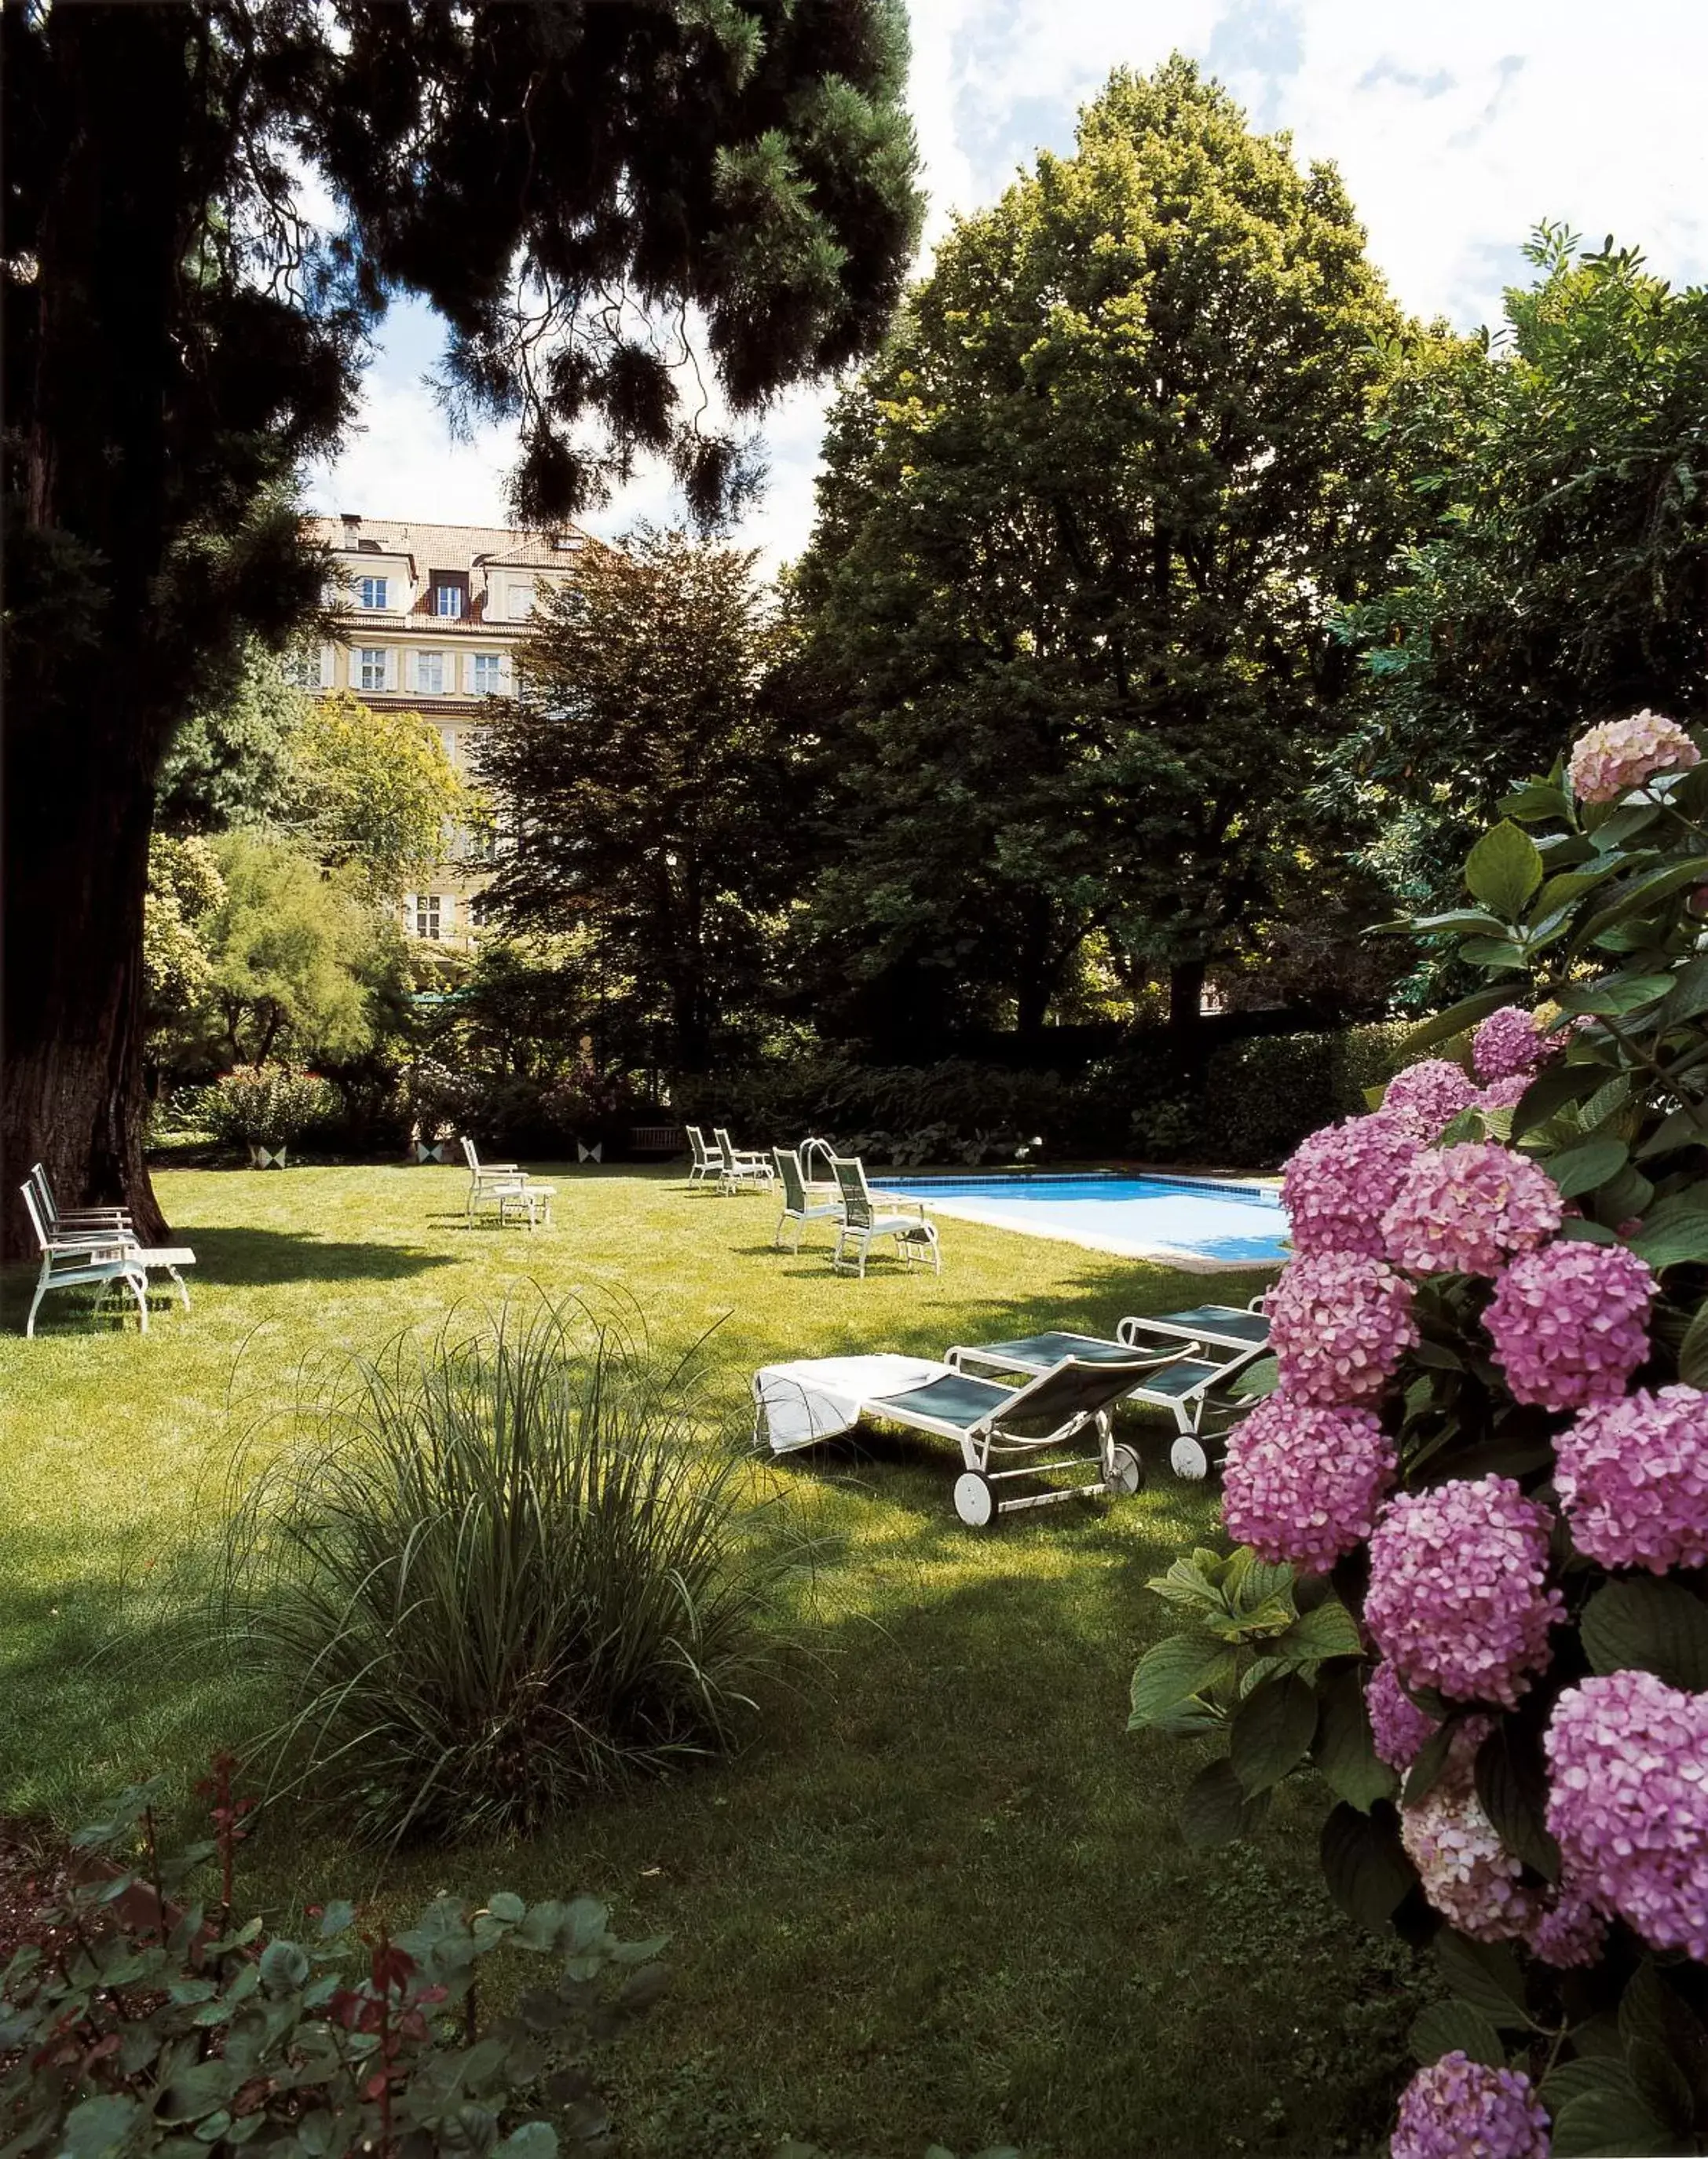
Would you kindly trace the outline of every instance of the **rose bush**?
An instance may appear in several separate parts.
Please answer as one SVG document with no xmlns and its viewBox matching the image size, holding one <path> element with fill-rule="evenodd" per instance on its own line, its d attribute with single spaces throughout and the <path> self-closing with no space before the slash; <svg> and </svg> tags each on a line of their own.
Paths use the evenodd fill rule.
<svg viewBox="0 0 1708 2159">
<path fill-rule="evenodd" d="M 1412 1062 L 1372 1112 L 1307 1139 L 1284 1173 L 1296 1252 L 1273 1298 L 1276 1387 L 1229 1436 L 1223 1520 L 1240 1550 L 1183 1559 L 1153 1586 L 1193 1622 L 1152 1649 L 1134 1675 L 1132 1725 L 1222 1744 L 1191 1786 L 1185 1826 L 1199 1845 L 1249 1833 L 1284 1778 L 1311 1767 L 1335 1794 L 1321 1844 L 1329 1887 L 1354 1918 L 1433 1947 L 1447 1991 L 1413 2031 L 1421 2070 L 1404 2091 L 1392 2144 L 1395 2155 L 1708 2151 L 1708 931 L 1696 897 L 1708 882 L 1708 762 L 1680 725 L 1648 712 L 1592 728 L 1548 778 L 1519 788 L 1467 861 L 1467 906 L 1397 927 L 1457 945 L 1491 984 L 1416 1032 Z"/>
</svg>

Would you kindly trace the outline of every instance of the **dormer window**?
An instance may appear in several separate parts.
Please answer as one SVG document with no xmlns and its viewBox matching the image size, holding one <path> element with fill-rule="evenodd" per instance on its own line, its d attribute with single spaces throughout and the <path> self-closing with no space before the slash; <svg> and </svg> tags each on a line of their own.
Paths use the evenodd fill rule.
<svg viewBox="0 0 1708 2159">
<path fill-rule="evenodd" d="M 431 574 L 432 603 L 432 611 L 436 616 L 444 619 L 462 619 L 468 611 L 468 575 L 464 572 L 449 572 L 435 570 Z"/>
<path fill-rule="evenodd" d="M 363 609 L 385 611 L 388 606 L 389 580 L 385 577 L 360 577 L 356 583 L 359 606 Z"/>
</svg>

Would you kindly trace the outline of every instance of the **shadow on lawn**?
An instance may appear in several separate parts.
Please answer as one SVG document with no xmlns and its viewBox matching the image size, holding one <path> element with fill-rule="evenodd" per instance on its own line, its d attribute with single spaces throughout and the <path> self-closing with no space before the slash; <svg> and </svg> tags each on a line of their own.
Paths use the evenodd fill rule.
<svg viewBox="0 0 1708 2159">
<path fill-rule="evenodd" d="M 454 1264 L 453 1256 L 388 1244 L 334 1241 L 308 1234 L 252 1228 L 196 1229 L 186 1234 L 197 1254 L 196 1279 L 235 1286 L 291 1281 L 399 1280 Z"/>
</svg>

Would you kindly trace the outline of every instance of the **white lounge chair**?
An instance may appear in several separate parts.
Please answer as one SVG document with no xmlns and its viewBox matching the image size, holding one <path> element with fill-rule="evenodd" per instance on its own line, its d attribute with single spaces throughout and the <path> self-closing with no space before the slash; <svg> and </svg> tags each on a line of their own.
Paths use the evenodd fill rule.
<svg viewBox="0 0 1708 2159">
<path fill-rule="evenodd" d="M 867 1183 L 862 1162 L 857 1158 L 832 1157 L 841 1204 L 842 1219 L 839 1226 L 833 1256 L 833 1266 L 845 1272 L 849 1263 L 844 1256 L 851 1247 L 855 1250 L 858 1274 L 862 1279 L 872 1245 L 877 1237 L 893 1237 L 898 1254 L 905 1265 L 929 1256 L 937 1274 L 941 1272 L 940 1247 L 936 1227 L 925 1218 L 923 1205 L 913 1202 L 903 1203 L 886 1196 L 882 1212 Z M 913 1212 L 896 1211 L 911 1206 Z"/>
<path fill-rule="evenodd" d="M 41 1216 L 51 1242 L 68 1245 L 80 1243 L 108 1243 L 114 1235 L 121 1236 L 134 1248 L 134 1256 L 146 1276 L 150 1271 L 163 1271 L 175 1284 L 186 1311 L 191 1307 L 189 1290 L 180 1269 L 197 1263 L 194 1250 L 186 1246 L 159 1247 L 142 1246 L 136 1237 L 130 1213 L 121 1207 L 106 1206 L 62 1210 L 58 1207 L 44 1163 L 37 1162 L 29 1173 Z"/>
<path fill-rule="evenodd" d="M 117 1231 L 70 1240 L 57 1240 L 49 1234 L 32 1178 L 19 1187 L 41 1254 L 40 1271 L 26 1321 L 25 1337 L 33 1338 L 35 1318 L 43 1299 L 52 1290 L 97 1284 L 122 1283 L 136 1298 L 142 1332 L 148 1332 L 147 1278 L 134 1239 Z"/>
<path fill-rule="evenodd" d="M 1070 1357 L 1017 1390 L 967 1376 L 943 1364 L 896 1356 L 810 1360 L 765 1368 L 755 1376 L 756 1440 L 781 1454 L 847 1430 L 866 1417 L 952 1439 L 960 1445 L 964 1467 L 953 1490 L 956 1513 L 969 1527 L 986 1528 L 1002 1514 L 1095 1493 L 1135 1493 L 1143 1480 L 1136 1450 L 1114 1439 L 1110 1411 L 1115 1403 L 1167 1359 L 1130 1355 L 1120 1364 L 1091 1364 Z M 1014 1481 L 1095 1467 L 1095 1479 L 1004 1496 Z M 1089 1439 L 1095 1452 L 1063 1457 L 1058 1450 Z"/>
<path fill-rule="evenodd" d="M 683 1127 L 690 1144 L 692 1156 L 688 1178 L 690 1183 L 719 1180 L 723 1168 L 721 1156 L 715 1149 L 708 1148 L 701 1129 L 690 1123 Z"/>
<path fill-rule="evenodd" d="M 745 1188 L 769 1186 L 775 1173 L 769 1158 L 759 1153 L 736 1150 L 726 1128 L 714 1128 L 713 1136 L 720 1161 L 719 1188 L 727 1194 Z"/>
<path fill-rule="evenodd" d="M 817 1219 L 841 1221 L 842 1214 L 841 1201 L 821 1186 L 809 1186 L 804 1175 L 800 1157 L 796 1150 L 774 1149 L 774 1157 L 783 1193 L 783 1206 L 774 1236 L 774 1246 L 780 1245 L 785 1224 L 794 1223 L 793 1250 L 798 1253 L 805 1225 Z"/>
<path fill-rule="evenodd" d="M 465 1217 L 472 1227 L 478 1207 L 483 1204 L 495 1206 L 501 1226 L 515 1216 L 525 1214 L 531 1232 L 541 1214 L 550 1227 L 554 1187 L 536 1182 L 515 1163 L 481 1162 L 473 1140 L 464 1134 L 460 1142 L 471 1176 L 465 1199 Z"/>
</svg>

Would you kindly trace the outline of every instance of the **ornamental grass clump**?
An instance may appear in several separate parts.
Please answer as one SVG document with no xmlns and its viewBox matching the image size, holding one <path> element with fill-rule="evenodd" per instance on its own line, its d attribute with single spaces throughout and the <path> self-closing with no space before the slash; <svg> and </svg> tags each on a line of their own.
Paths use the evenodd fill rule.
<svg viewBox="0 0 1708 2159">
<path fill-rule="evenodd" d="M 1444 1992 L 1413 2028 L 1418 2061 L 1392 2139 L 1395 2156 L 1708 2152 L 1708 769 L 1700 740 L 1647 712 L 1591 730 L 1564 766 L 1519 790 L 1466 862 L 1468 904 L 1411 926 L 1452 940 L 1491 983 L 1413 1034 L 1410 1053 L 1468 1042 L 1476 1085 L 1452 1055 L 1409 1065 L 1373 1113 L 1306 1141 L 1283 1173 L 1297 1250 L 1270 1302 L 1276 1385 L 1229 1437 L 1223 1525 L 1241 1549 L 1183 1558 L 1152 1586 L 1194 1622 L 1150 1651 L 1134 1677 L 1133 1724 L 1225 1743 L 1188 1793 L 1194 1843 L 1247 1834 L 1283 1779 L 1309 1764 L 1334 1794 L 1320 1847 L 1330 1887 L 1353 1919 L 1434 1948 Z"/>
<path fill-rule="evenodd" d="M 235 1518 L 221 1616 L 233 1657 L 285 1694 L 286 1712 L 251 1756 L 272 1761 L 272 1792 L 304 1791 L 375 1841 L 522 1830 L 629 1775 L 665 1773 L 734 1747 L 755 1711 L 754 1690 L 782 1648 L 775 1623 L 783 1580 L 799 1556 L 770 1504 L 753 1499 L 732 1426 L 698 1361 L 659 1354 L 641 1333 L 576 1306 L 507 1309 L 463 1339 L 447 1331 L 427 1348 L 406 1337 L 347 1371 L 328 1398 L 303 1413 L 296 1443 L 258 1476 Z"/>
</svg>

